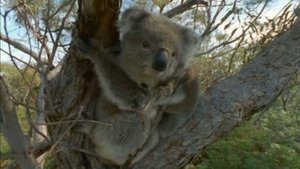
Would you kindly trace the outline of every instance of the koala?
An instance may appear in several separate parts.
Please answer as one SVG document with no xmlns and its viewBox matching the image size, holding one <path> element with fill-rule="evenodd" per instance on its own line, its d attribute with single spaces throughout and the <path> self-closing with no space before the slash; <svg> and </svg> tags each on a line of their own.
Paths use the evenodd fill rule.
<svg viewBox="0 0 300 169">
<path fill-rule="evenodd" d="M 153 105 L 155 98 L 152 92 L 151 96 L 149 89 L 138 85 L 129 78 L 115 62 L 114 49 L 105 49 L 98 41 L 92 40 L 80 40 L 80 39 L 75 42 L 83 56 L 94 63 L 96 73 L 100 84 L 100 88 L 102 93 L 97 104 L 96 110 L 99 110 L 95 114 L 95 119 L 105 123 L 109 123 L 110 125 L 84 123 L 76 125 L 75 131 L 86 134 L 96 148 L 95 153 L 101 161 L 109 165 L 124 165 L 130 161 L 129 163 L 134 163 L 140 159 L 155 146 L 158 141 L 159 136 L 155 127 L 159 121 L 160 116 L 157 112 L 159 106 Z M 160 91 L 160 95 L 167 95 L 170 89 L 166 87 Z"/>
<path fill-rule="evenodd" d="M 162 15 L 155 15 L 143 10 L 136 8 L 130 8 L 123 13 L 118 23 L 121 45 L 121 51 L 117 61 L 123 71 L 127 74 L 130 79 L 141 86 L 147 86 L 153 94 L 151 96 L 156 99 L 154 105 L 158 105 L 164 107 L 161 111 L 165 112 L 166 119 L 162 119 L 160 126 L 160 132 L 163 137 L 170 135 L 178 127 L 183 123 L 188 116 L 188 112 L 193 112 L 197 104 L 199 93 L 199 82 L 194 72 L 189 68 L 192 59 L 195 53 L 196 46 L 198 42 L 195 33 L 189 29 L 176 24 L 166 17 Z"/>
<path fill-rule="evenodd" d="M 77 46 L 83 57 L 90 60 L 94 64 L 94 68 L 100 85 L 101 92 L 96 111 L 96 120 L 104 121 L 110 123 L 112 127 L 108 128 L 100 124 L 83 124 L 79 130 L 87 135 L 96 148 L 95 152 L 101 160 L 107 163 L 121 166 L 127 164 L 131 164 L 136 162 L 143 158 L 157 143 L 160 137 L 164 138 L 170 135 L 188 119 L 196 107 L 199 93 L 199 83 L 196 75 L 190 67 L 197 43 L 197 39 L 194 32 L 173 22 L 163 15 L 156 15 L 141 9 L 135 8 L 130 8 L 123 12 L 119 20 L 117 25 L 120 35 L 120 44 L 116 51 L 114 47 L 104 48 L 102 44 L 96 40 L 86 39 L 78 39 Z"/>
</svg>

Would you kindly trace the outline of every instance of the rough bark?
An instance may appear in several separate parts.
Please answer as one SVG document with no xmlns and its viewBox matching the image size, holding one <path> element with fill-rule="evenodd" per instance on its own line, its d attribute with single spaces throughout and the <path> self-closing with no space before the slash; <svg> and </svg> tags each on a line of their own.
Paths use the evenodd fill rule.
<svg viewBox="0 0 300 169">
<path fill-rule="evenodd" d="M 56 153 L 58 161 L 60 162 L 60 168 L 102 168 L 100 163 L 96 159 L 89 150 L 90 145 L 86 138 L 80 134 L 74 133 L 70 130 L 75 124 L 77 122 L 71 120 L 77 120 L 81 117 L 92 119 L 93 115 L 89 112 L 93 112 L 94 104 L 96 103 L 98 94 L 96 78 L 92 70 L 92 64 L 78 56 L 75 48 L 71 45 L 63 64 L 59 71 L 53 70 L 51 71 L 59 73 L 55 76 L 53 73 L 49 82 L 48 101 L 46 106 L 50 112 L 46 114 L 46 122 L 56 123 L 58 125 L 48 125 L 48 131 L 53 145 L 50 151 Z M 104 44 L 109 46 L 117 41 L 118 37 L 117 31 L 115 25 L 118 16 L 120 5 L 120 1 L 78 0 L 79 7 L 78 14 L 78 19 L 76 25 L 76 30 L 73 35 L 85 38 L 89 38 L 91 37 L 99 40 Z M 79 149 L 83 147 L 85 149 Z"/>
<path fill-rule="evenodd" d="M 119 12 L 120 5 L 120 1 L 108 1 L 106 0 L 102 1 L 90 0 L 92 1 L 84 0 L 78 0 L 79 8 L 77 24 L 78 35 L 81 37 L 88 38 L 92 37 L 96 39 L 99 39 L 102 43 L 106 45 L 110 45 L 115 42 L 118 38 L 118 34 L 115 25 Z"/>
<path fill-rule="evenodd" d="M 247 65 L 237 74 L 217 83 L 206 92 L 200 96 L 198 107 L 192 118 L 187 121 L 185 125 L 174 134 L 168 138 L 160 141 L 158 145 L 141 161 L 130 167 L 138 169 L 145 168 L 154 168 L 173 169 L 182 167 L 196 154 L 207 145 L 211 144 L 225 134 L 230 131 L 242 121 L 250 117 L 255 113 L 268 108 L 284 89 L 285 86 L 300 68 L 300 22 L 298 20 L 289 31 L 284 33 L 262 51 Z M 93 111 L 99 95 L 97 81 L 92 69 L 92 64 L 78 56 L 75 49 L 72 45 L 59 73 L 49 81 L 51 91 L 49 91 L 48 104 L 49 113 L 45 114 L 48 122 L 64 122 L 56 125 L 49 125 L 48 129 L 54 145 L 51 150 L 57 153 L 58 160 L 60 161 L 61 168 L 107 168 L 98 161 L 93 154 L 91 145 L 85 136 L 72 132 L 71 129 L 81 117 L 93 119 Z M 83 37 L 90 37 L 97 38 L 105 44 L 110 45 L 117 41 L 117 32 L 114 24 L 117 17 L 119 6 L 119 1 L 84 1 L 79 0 L 79 17 L 77 22 L 78 36 Z"/>
</svg>

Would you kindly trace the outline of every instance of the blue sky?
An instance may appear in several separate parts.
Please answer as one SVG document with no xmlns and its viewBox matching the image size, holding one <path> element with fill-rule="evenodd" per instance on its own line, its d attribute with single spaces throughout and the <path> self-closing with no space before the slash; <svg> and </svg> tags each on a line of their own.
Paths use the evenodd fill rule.
<svg viewBox="0 0 300 169">
<path fill-rule="evenodd" d="M 28 42 L 24 41 L 25 35 L 25 29 L 17 25 L 14 20 L 13 13 L 11 13 L 8 18 L 7 23 L 8 32 L 10 37 L 11 38 L 23 43 L 24 44 L 28 46 Z M 265 16 L 271 17 L 278 13 L 278 12 L 286 3 L 290 1 L 291 0 L 272 0 L 274 1 L 270 4 L 269 4 L 265 12 L 264 13 Z M 28 61 L 29 57 L 27 55 L 12 47 L 12 54 L 20 58 L 25 61 Z M 9 56 L 4 53 L 0 50 L 0 62 L 11 62 Z M 0 30 L 2 34 L 5 34 L 4 27 L 4 21 L 2 16 L 1 16 L 0 20 Z M 8 46 L 5 42 L 1 41 L 0 42 L 0 47 L 6 51 L 8 51 Z M 6 9 L 5 10 L 4 3 L 6 2 L 0 2 L 1 8 L 0 6 L 1 15 L 2 15 L 3 15 Z M 294 1 L 295 3 L 299 1 Z"/>
<path fill-rule="evenodd" d="M 20 42 L 24 42 L 24 44 L 28 44 L 22 39 L 24 39 L 25 29 L 18 26 L 14 20 L 13 13 L 11 12 L 9 16 L 8 14 L 6 25 L 7 23 L 7 31 L 10 37 L 11 38 L 16 40 Z M 6 2 L 1 2 L 0 13 L 1 11 L 0 24 L 0 30 L 2 34 L 6 34 L 5 30 L 4 29 L 4 20 L 2 16 L 5 12 L 6 9 L 5 8 L 4 3 Z M 12 47 L 11 49 L 12 54 L 21 58 L 21 59 L 28 60 L 29 57 L 27 55 Z M 0 52 L 0 59 L 1 63 L 4 62 L 11 62 L 9 56 L 1 51 Z M 7 43 L 0 40 L 0 47 L 6 51 L 9 51 Z"/>
</svg>

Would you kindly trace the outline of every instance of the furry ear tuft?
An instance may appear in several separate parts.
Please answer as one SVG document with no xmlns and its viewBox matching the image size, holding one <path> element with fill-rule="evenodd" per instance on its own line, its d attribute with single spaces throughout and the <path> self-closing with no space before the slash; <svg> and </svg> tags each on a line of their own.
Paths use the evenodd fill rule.
<svg viewBox="0 0 300 169">
<path fill-rule="evenodd" d="M 183 38 L 183 40 L 184 44 L 189 45 L 193 47 L 194 47 L 199 43 L 199 39 L 193 31 L 188 28 L 183 28 L 182 32 Z"/>
<path fill-rule="evenodd" d="M 150 13 L 143 9 L 137 7 L 133 7 L 131 8 L 130 8 L 124 11 L 122 15 L 120 20 L 129 21 L 129 22 L 132 21 L 136 21 L 141 20 L 145 17 L 150 15 Z"/>
<path fill-rule="evenodd" d="M 191 29 L 183 27 L 181 27 L 181 29 L 180 33 L 182 36 L 181 57 L 180 58 L 179 64 L 180 63 L 177 69 L 177 72 L 181 72 L 185 70 L 191 63 L 194 55 L 195 55 L 197 47 L 200 42 L 198 37 L 197 36 Z"/>
<path fill-rule="evenodd" d="M 120 40 L 122 41 L 124 34 L 128 33 L 130 30 L 134 28 L 136 24 L 140 23 L 144 18 L 151 15 L 150 13 L 144 10 L 137 7 L 133 7 L 124 11 L 119 20 L 117 25 L 119 29 L 120 36 Z"/>
</svg>

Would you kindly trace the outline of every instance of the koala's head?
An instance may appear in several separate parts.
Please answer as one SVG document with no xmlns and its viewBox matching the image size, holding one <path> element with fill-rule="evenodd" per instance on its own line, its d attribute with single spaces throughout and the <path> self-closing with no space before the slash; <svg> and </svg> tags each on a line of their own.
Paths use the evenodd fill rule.
<svg viewBox="0 0 300 169">
<path fill-rule="evenodd" d="M 121 49 L 120 60 L 120 64 L 123 69 L 131 79 L 139 84 L 143 84 L 149 86 L 154 86 L 161 81 L 163 81 L 170 77 L 180 76 L 188 66 L 194 54 L 195 48 L 197 44 L 197 39 L 194 32 L 173 22 L 165 16 L 153 14 L 141 9 L 135 8 L 130 8 L 123 13 L 119 20 L 118 25 L 120 33 Z"/>
</svg>

